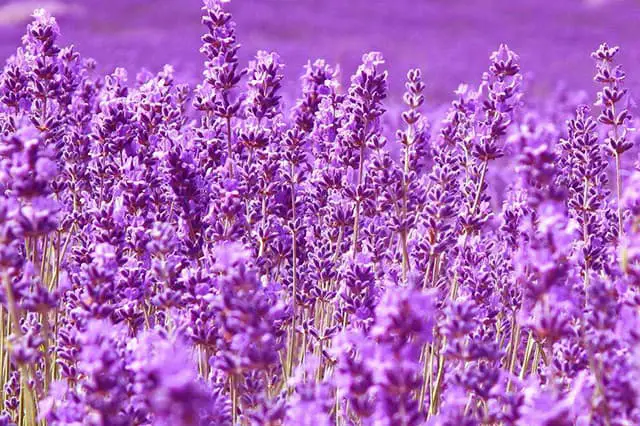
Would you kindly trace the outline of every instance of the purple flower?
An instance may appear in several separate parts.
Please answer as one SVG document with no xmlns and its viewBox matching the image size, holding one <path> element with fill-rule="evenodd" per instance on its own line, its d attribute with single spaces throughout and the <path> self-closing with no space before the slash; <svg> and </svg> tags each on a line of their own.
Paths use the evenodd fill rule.
<svg viewBox="0 0 640 426">
<path fill-rule="evenodd" d="M 189 356 L 186 348 L 182 346 L 180 342 L 172 341 L 158 334 L 149 333 L 141 337 L 139 341 L 131 343 L 128 348 L 133 354 L 133 358 L 128 367 L 134 374 L 134 390 L 141 400 L 145 401 L 154 424 L 166 424 L 195 425 L 200 424 L 200 420 L 210 409 L 219 407 L 211 406 L 212 402 L 211 396 L 203 384 L 198 380 L 196 367 Z"/>
</svg>

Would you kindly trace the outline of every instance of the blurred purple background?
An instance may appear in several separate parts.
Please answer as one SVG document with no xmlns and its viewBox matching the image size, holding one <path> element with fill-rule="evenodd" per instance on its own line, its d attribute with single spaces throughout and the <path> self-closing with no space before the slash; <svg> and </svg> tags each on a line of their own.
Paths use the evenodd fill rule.
<svg viewBox="0 0 640 426">
<path fill-rule="evenodd" d="M 640 0 L 283 0 L 234 0 L 230 6 L 235 18 L 242 47 L 241 58 L 247 61 L 258 49 L 276 50 L 287 65 L 287 87 L 294 90 L 303 65 L 307 60 L 321 57 L 342 65 L 344 82 L 357 66 L 363 51 L 380 50 L 385 55 L 391 75 L 392 94 L 401 94 L 402 79 L 409 68 L 418 66 L 425 70 L 431 104 L 448 101 L 459 82 L 477 83 L 488 64 L 488 54 L 503 41 L 520 54 L 523 70 L 535 76 L 534 93 L 543 94 L 553 89 L 558 81 L 565 80 L 569 88 L 595 91 L 592 83 L 593 63 L 589 55 L 603 40 L 623 47 L 620 59 L 628 71 L 628 86 L 639 94 L 640 72 L 633 67 L 640 62 Z M 0 54 L 4 59 L 13 52 L 34 8 L 43 6 L 58 18 L 65 42 L 75 44 L 83 54 L 96 58 L 104 71 L 123 64 L 132 72 L 144 67 L 156 72 L 165 63 L 173 64 L 178 74 L 192 80 L 198 79 L 202 68 L 202 58 L 198 51 L 201 33 L 200 0 L 0 0 Z"/>
</svg>

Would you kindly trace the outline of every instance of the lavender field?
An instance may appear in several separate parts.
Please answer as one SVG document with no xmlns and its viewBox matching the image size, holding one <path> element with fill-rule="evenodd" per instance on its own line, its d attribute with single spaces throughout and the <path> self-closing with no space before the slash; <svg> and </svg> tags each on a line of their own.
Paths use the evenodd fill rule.
<svg viewBox="0 0 640 426">
<path fill-rule="evenodd" d="M 635 93 L 640 92 L 640 3 L 629 0 L 506 1 L 310 0 L 98 1 L 24 0 L 0 2 L 0 54 L 5 59 L 0 81 L 0 426 L 264 425 L 269 426 L 636 425 L 640 423 L 640 144 Z"/>
<path fill-rule="evenodd" d="M 610 44 L 625 46 L 619 57 L 627 64 L 640 63 L 640 29 L 640 2 L 633 0 L 486 0 L 464 1 L 430 0 L 423 1 L 403 0 L 244 0 L 230 3 L 228 9 L 234 14 L 240 43 L 239 58 L 244 65 L 260 50 L 276 50 L 286 65 L 284 87 L 294 92 L 306 61 L 321 58 L 341 66 L 345 79 L 355 71 L 364 52 L 381 51 L 387 60 L 386 67 L 390 72 L 390 100 L 400 102 L 404 76 L 410 68 L 420 67 L 425 75 L 427 98 L 431 106 L 450 102 L 452 93 L 461 82 L 474 83 L 485 69 L 488 55 L 501 43 L 506 43 L 520 55 L 524 73 L 533 85 L 537 94 L 549 94 L 562 82 L 573 90 L 594 90 L 589 52 L 606 39 Z M 13 53 L 35 8 L 44 7 L 55 15 L 62 28 L 61 43 L 75 45 L 85 56 L 95 58 L 101 71 L 110 73 L 117 66 L 124 67 L 134 74 L 144 67 L 155 73 L 169 62 L 181 79 L 193 83 L 200 79 L 204 61 L 198 51 L 202 32 L 198 0 L 1 0 L 0 5 L 0 56 L 5 58 Z M 640 86 L 640 76 L 628 75 L 627 87 L 634 89 Z"/>
</svg>

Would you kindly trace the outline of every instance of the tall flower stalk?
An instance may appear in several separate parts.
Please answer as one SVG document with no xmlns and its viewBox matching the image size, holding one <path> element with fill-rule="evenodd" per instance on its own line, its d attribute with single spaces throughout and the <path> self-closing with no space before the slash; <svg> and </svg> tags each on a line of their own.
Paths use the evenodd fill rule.
<svg viewBox="0 0 640 426">
<path fill-rule="evenodd" d="M 627 98 L 627 90 L 621 86 L 626 76 L 621 66 L 614 64 L 615 57 L 619 51 L 619 46 L 610 47 L 604 42 L 596 51 L 592 53 L 592 57 L 596 62 L 596 73 L 594 81 L 603 85 L 602 89 L 598 94 L 597 106 L 601 106 L 602 110 L 597 120 L 609 128 L 606 141 L 615 160 L 615 172 L 618 231 L 618 239 L 622 238 L 624 234 L 624 214 L 622 210 L 622 172 L 621 155 L 633 147 L 633 142 L 629 140 L 629 131 L 628 124 L 632 119 L 629 111 L 624 104 Z"/>
<path fill-rule="evenodd" d="M 489 162 L 503 156 L 504 152 L 500 143 L 514 117 L 514 113 L 520 101 L 521 77 L 518 56 L 502 44 L 499 49 L 491 55 L 491 64 L 489 72 L 484 74 L 480 92 L 480 101 L 477 124 L 462 139 L 459 148 L 462 152 L 466 175 L 463 184 L 464 211 L 460 216 L 460 231 L 462 238 L 459 257 L 465 254 L 470 235 L 479 231 L 481 227 L 487 219 L 487 213 L 481 204 L 485 198 L 486 181 Z M 440 351 L 437 362 L 437 372 L 431 390 L 429 415 L 435 415 L 438 410 L 445 360 L 444 352 Z M 459 286 L 458 266 L 454 263 L 454 272 L 450 287 L 449 299 L 453 300 L 457 298 Z M 448 342 L 445 335 L 441 341 L 444 348 Z"/>
</svg>

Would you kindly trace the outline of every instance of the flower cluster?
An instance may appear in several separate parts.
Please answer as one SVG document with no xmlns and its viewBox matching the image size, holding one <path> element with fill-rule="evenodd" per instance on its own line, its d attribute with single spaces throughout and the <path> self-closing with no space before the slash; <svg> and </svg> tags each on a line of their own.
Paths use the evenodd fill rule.
<svg viewBox="0 0 640 426">
<path fill-rule="evenodd" d="M 338 67 L 316 59 L 304 67 L 298 99 L 283 91 L 284 65 L 277 52 L 259 51 L 248 64 L 241 64 L 235 24 L 224 0 L 205 0 L 202 7 L 204 72 L 195 88 L 177 81 L 172 66 L 131 76 L 121 67 L 104 76 L 72 47 L 60 46 L 57 21 L 39 9 L 20 46 L 0 73 L 0 425 L 463 425 L 640 424 L 640 166 L 624 168 L 634 154 L 633 119 L 622 67 L 613 63 L 619 48 L 603 45 L 593 54 L 599 86 L 594 109 L 569 93 L 559 95 L 549 104 L 527 97 L 518 55 L 503 44 L 489 57 L 488 68 L 475 85 L 461 84 L 448 107 L 430 109 L 420 69 L 408 70 L 401 106 L 392 104 L 383 54 L 370 51 L 347 82 Z"/>
</svg>

